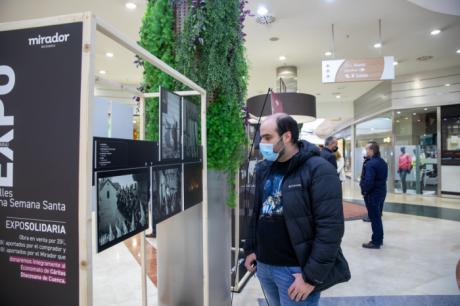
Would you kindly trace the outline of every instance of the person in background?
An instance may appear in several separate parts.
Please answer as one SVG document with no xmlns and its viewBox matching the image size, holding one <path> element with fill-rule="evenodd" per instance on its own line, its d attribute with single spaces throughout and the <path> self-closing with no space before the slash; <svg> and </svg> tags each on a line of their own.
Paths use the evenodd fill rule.
<svg viewBox="0 0 460 306">
<path fill-rule="evenodd" d="M 324 147 L 321 151 L 321 157 L 322 157 L 328 161 L 337 169 L 337 165 L 336 158 L 334 154 L 338 149 L 337 143 L 337 139 L 334 136 L 330 136 L 326 138 Z"/>
<path fill-rule="evenodd" d="M 383 243 L 384 234 L 383 230 L 382 215 L 383 207 L 387 191 L 386 184 L 388 173 L 388 165 L 380 156 L 379 146 L 376 142 L 372 141 L 366 145 L 366 155 L 369 159 L 364 163 L 362 177 L 360 183 L 361 191 L 365 202 L 372 228 L 372 237 L 371 241 L 362 245 L 364 248 L 375 249 L 379 249 Z"/>
<path fill-rule="evenodd" d="M 344 169 L 345 161 L 343 157 L 338 150 L 335 154 L 337 165 L 337 172 L 339 176 L 340 181 L 343 183 L 345 180 L 346 179 Z"/>
<path fill-rule="evenodd" d="M 261 140 L 259 147 L 265 160 L 256 165 L 256 178 L 255 201 L 249 229 L 249 235 L 244 247 L 245 251 L 245 266 L 248 271 L 257 272 L 257 276 L 270 306 L 311 306 L 318 305 L 321 292 L 336 284 L 350 280 L 350 271 L 340 247 L 344 231 L 344 222 L 341 185 L 335 170 L 329 163 L 319 156 L 319 151 L 316 146 L 306 141 L 299 141 L 299 131 L 297 122 L 290 115 L 277 113 L 264 120 L 260 128 Z"/>
<path fill-rule="evenodd" d="M 398 165 L 398 173 L 401 179 L 402 191 L 404 193 L 406 193 L 407 189 L 406 176 L 411 173 L 412 167 L 412 160 L 410 155 L 406 153 L 405 148 L 406 147 L 401 147 L 400 152 L 401 150 L 401 155 L 399 156 Z"/>
</svg>

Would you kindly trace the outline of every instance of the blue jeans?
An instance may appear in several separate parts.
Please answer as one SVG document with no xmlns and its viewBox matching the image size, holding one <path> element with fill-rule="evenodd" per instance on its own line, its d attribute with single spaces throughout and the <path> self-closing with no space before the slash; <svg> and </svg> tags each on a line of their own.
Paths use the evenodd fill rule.
<svg viewBox="0 0 460 306">
<path fill-rule="evenodd" d="M 257 264 L 257 270 L 256 274 L 260 282 L 265 295 L 268 301 L 268 306 L 316 306 L 319 304 L 320 294 L 319 292 L 310 294 L 306 300 L 298 302 L 291 300 L 288 294 L 288 288 L 293 284 L 295 277 L 291 274 L 297 273 L 301 273 L 300 267 L 273 266 L 262 263 L 258 261 Z"/>
<path fill-rule="evenodd" d="M 382 214 L 385 198 L 385 196 L 367 195 L 365 198 L 365 202 L 368 213 L 369 219 L 371 220 L 372 234 L 372 243 L 379 246 L 383 244 L 384 235 L 382 218 Z"/>
</svg>

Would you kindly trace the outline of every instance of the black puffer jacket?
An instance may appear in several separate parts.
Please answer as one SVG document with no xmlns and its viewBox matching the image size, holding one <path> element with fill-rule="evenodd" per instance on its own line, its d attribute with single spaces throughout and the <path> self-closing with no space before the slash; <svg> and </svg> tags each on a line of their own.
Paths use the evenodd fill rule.
<svg viewBox="0 0 460 306">
<path fill-rule="evenodd" d="M 344 218 L 343 213 L 341 183 L 333 166 L 327 161 L 319 156 L 319 149 L 312 144 L 305 141 L 299 141 L 300 154 L 295 155 L 292 160 L 288 172 L 283 181 L 282 189 L 284 218 L 286 223 L 290 239 L 299 263 L 303 272 L 303 277 L 306 282 L 316 286 L 315 291 L 322 291 L 338 283 L 348 281 L 350 277 L 349 267 L 342 253 L 340 246 L 344 231 Z M 269 174 L 272 162 L 264 161 L 257 165 L 256 172 L 256 185 L 255 204 L 249 231 L 249 238 L 245 245 L 245 253 L 249 254 L 255 251 L 257 223 L 262 203 L 263 185 Z"/>
</svg>

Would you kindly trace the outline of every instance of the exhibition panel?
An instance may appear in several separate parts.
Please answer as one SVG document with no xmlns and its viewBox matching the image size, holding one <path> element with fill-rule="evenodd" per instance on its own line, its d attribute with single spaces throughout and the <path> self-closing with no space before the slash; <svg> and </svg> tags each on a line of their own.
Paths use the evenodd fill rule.
<svg viewBox="0 0 460 306">
<path fill-rule="evenodd" d="M 98 172 L 97 177 L 97 237 L 98 253 L 115 244 L 124 240 L 148 228 L 148 205 L 150 198 L 150 168 L 140 168 L 116 171 Z"/>
<path fill-rule="evenodd" d="M 83 23 L 74 21 L 55 25 L 51 24 L 21 27 L 5 30 L 6 26 L 0 26 L 0 75 L 2 80 L 0 84 L 0 118 L 2 129 L 0 196 L 0 263 L 3 279 L 8 280 L 0 285 L 0 294 L 3 305 L 32 305 L 40 301 L 49 305 L 79 305 L 79 238 L 79 204 L 83 198 L 79 193 L 79 170 L 81 159 L 79 147 L 80 133 L 80 107 L 82 68 L 82 43 Z M 62 57 L 66 59 L 65 64 L 58 62 Z"/>
<path fill-rule="evenodd" d="M 158 213 L 162 219 L 183 211 L 182 196 L 182 97 L 163 90 L 160 117 L 163 148 L 154 142 L 107 138 L 93 138 L 94 64 L 96 33 L 98 31 L 189 88 L 188 93 L 201 96 L 201 110 L 193 109 L 188 120 L 192 137 L 198 137 L 197 123 L 201 121 L 201 141 L 203 154 L 198 173 L 201 190 L 206 190 L 207 165 L 206 156 L 206 91 L 129 39 L 110 25 L 90 13 L 78 14 L 0 24 L 0 95 L 2 131 L 0 194 L 0 260 L 3 277 L 9 281 L 0 287 L 1 303 L 8 305 L 93 305 L 92 265 L 93 247 L 91 207 L 91 190 L 96 190 L 97 251 L 101 251 L 137 233 L 141 233 L 141 264 L 142 304 L 147 305 L 146 291 L 145 230 L 148 226 L 149 214 L 148 207 L 153 186 L 157 186 L 159 192 L 152 194 L 163 209 Z M 197 281 L 198 297 L 205 305 L 209 305 L 207 195 L 202 192 L 198 216 L 188 219 L 189 224 L 201 229 L 201 247 L 195 250 L 203 264 L 188 268 Z M 118 129 L 114 136 L 132 139 L 132 105 L 112 105 L 108 129 L 106 121 L 94 131 L 97 136 L 111 136 L 110 130 L 114 127 Z M 194 146 L 199 140 L 187 137 L 189 152 L 195 161 L 200 161 L 199 150 Z M 193 202 L 198 199 L 196 183 L 192 183 Z M 140 93 L 141 111 L 145 110 L 144 94 Z M 152 165 L 157 167 L 154 183 L 151 176 Z M 106 104 L 102 102 L 100 111 L 104 113 Z M 177 164 L 168 166 L 164 163 L 173 161 Z"/>
</svg>

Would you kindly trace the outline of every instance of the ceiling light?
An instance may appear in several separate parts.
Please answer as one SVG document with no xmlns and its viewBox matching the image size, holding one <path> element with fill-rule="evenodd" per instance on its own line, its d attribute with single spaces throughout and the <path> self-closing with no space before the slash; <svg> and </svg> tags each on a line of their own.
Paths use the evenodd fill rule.
<svg viewBox="0 0 460 306">
<path fill-rule="evenodd" d="M 266 7 L 262 6 L 260 6 L 257 10 L 257 14 L 260 16 L 264 16 L 268 14 L 268 9 Z"/>
<path fill-rule="evenodd" d="M 427 109 L 429 108 L 424 108 L 425 111 L 429 110 Z"/>
<path fill-rule="evenodd" d="M 336 95 L 336 98 L 339 99 L 342 97 L 340 95 Z"/>
<path fill-rule="evenodd" d="M 394 61 L 393 64 L 395 66 L 396 66 L 400 63 L 398 61 Z"/>
<path fill-rule="evenodd" d="M 331 51 L 328 51 L 324 53 L 324 55 L 329 57 L 330 55 L 331 57 L 332 53 Z"/>
<path fill-rule="evenodd" d="M 437 35 L 441 33 L 441 30 L 437 29 L 435 29 L 433 30 L 429 33 L 433 36 Z"/>
<path fill-rule="evenodd" d="M 282 61 L 286 60 L 286 57 L 285 56 L 281 56 L 280 55 L 279 60 Z"/>
<path fill-rule="evenodd" d="M 458 54 L 460 54 L 460 49 L 457 49 L 456 52 Z"/>
<path fill-rule="evenodd" d="M 444 85 L 447 87 L 452 86 L 450 85 L 452 84 L 448 83 Z"/>
<path fill-rule="evenodd" d="M 104 70 L 100 70 L 99 73 L 105 75 L 106 73 L 106 71 Z"/>
<path fill-rule="evenodd" d="M 397 111 L 397 114 L 401 114 L 401 111 Z"/>
<path fill-rule="evenodd" d="M 381 48 L 382 47 L 382 43 L 379 42 L 379 43 L 374 44 L 374 48 Z"/>
<path fill-rule="evenodd" d="M 127 2 L 125 5 L 126 8 L 130 10 L 132 10 L 136 9 L 137 5 L 135 3 L 131 2 Z"/>
<path fill-rule="evenodd" d="M 111 58 L 115 55 L 111 52 L 106 52 L 105 56 L 106 54 L 106 58 L 107 57 Z"/>
<path fill-rule="evenodd" d="M 415 114 L 417 113 L 413 113 L 413 116 L 417 115 Z"/>
</svg>

